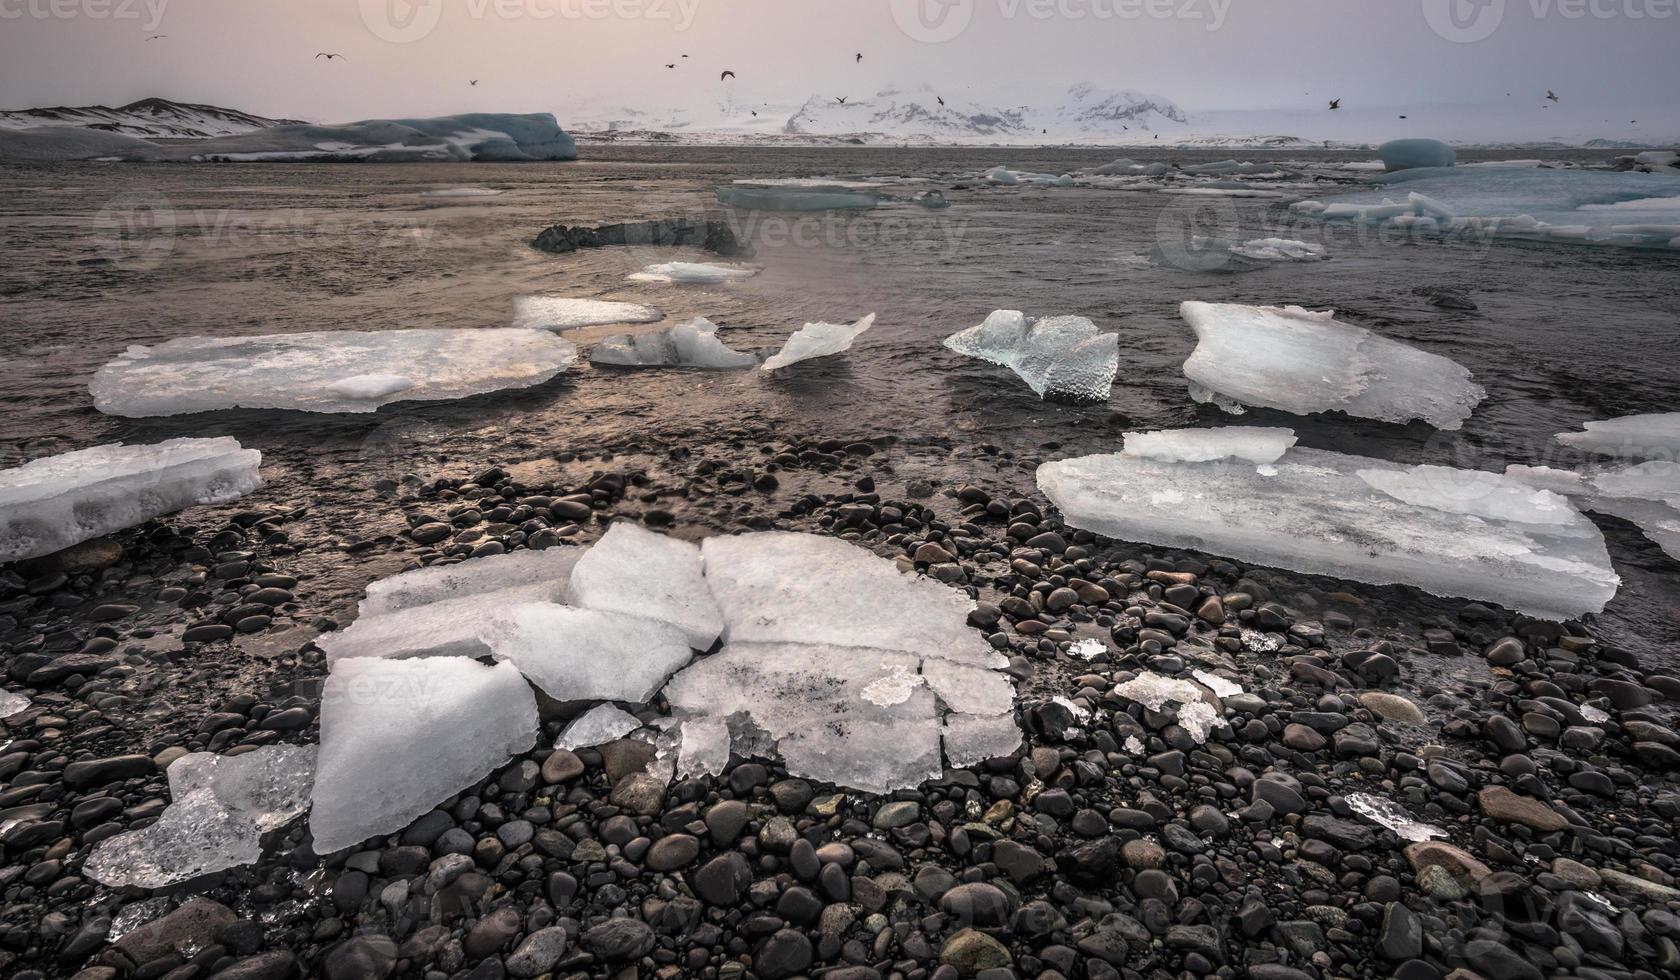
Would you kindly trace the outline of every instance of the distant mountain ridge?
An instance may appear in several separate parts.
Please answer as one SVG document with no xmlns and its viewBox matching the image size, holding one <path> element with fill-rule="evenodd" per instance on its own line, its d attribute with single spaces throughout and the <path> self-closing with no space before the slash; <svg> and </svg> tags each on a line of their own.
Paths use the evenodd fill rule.
<svg viewBox="0 0 1680 980">
<path fill-rule="evenodd" d="M 51 107 L 0 111 L 0 129 L 24 129 L 45 126 L 65 126 L 112 133 L 143 139 L 206 139 L 223 136 L 241 135 L 280 125 L 298 124 L 297 120 L 273 119 L 217 106 L 178 102 L 160 98 L 147 98 L 122 106 Z"/>
</svg>

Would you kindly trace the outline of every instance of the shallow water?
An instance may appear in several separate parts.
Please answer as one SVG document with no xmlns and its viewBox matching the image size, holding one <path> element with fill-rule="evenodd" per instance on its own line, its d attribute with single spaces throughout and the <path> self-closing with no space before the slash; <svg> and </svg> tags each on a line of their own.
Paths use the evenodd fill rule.
<svg viewBox="0 0 1680 980">
<path fill-rule="evenodd" d="M 1194 344 L 1175 307 L 1188 299 L 1336 308 L 1349 320 L 1460 361 L 1490 393 L 1461 432 L 1257 411 L 1241 421 L 1296 427 L 1304 445 L 1393 459 L 1499 469 L 1510 463 L 1573 465 L 1583 460 L 1550 439 L 1586 420 L 1680 407 L 1680 257 L 1533 243 L 1445 244 L 1292 223 L 1283 202 L 1327 195 L 1357 175 L 1332 168 L 1358 154 L 1249 153 L 1244 159 L 1308 161 L 1320 184 L 1281 200 L 1200 198 L 1096 189 L 994 188 L 964 179 L 997 164 L 1056 173 L 1107 162 L 1114 151 L 613 147 L 573 165 L 60 165 L 0 168 L 0 413 L 0 465 L 113 440 L 147 441 L 181 435 L 232 435 L 265 453 L 266 499 L 314 504 L 321 533 L 367 537 L 401 528 L 400 515 L 371 490 L 375 481 L 556 455 L 692 447 L 753 457 L 772 437 L 894 438 L 898 474 L 1032 495 L 1034 467 L 1045 459 L 1115 450 L 1127 429 L 1223 424 L 1231 418 L 1188 400 L 1179 366 Z M 114 419 L 94 412 L 85 387 L 94 370 L 123 348 L 185 335 L 508 325 L 514 296 L 536 290 L 657 305 L 674 321 L 704 314 L 736 350 L 775 346 L 806 320 L 849 322 L 875 311 L 880 319 L 846 357 L 810 362 L 781 373 L 578 370 L 540 387 L 446 404 L 391 406 L 367 417 L 235 412 L 149 420 Z M 527 247 L 546 225 L 694 215 L 715 209 L 714 188 L 733 179 L 812 176 L 932 178 L 887 188 L 901 198 L 939 187 L 953 207 L 933 212 L 901 202 L 863 213 L 743 215 L 762 274 L 739 284 L 700 287 L 627 284 L 623 277 L 652 262 L 704 258 L 692 251 L 632 247 L 553 257 Z M 1085 315 L 1121 335 L 1121 373 L 1108 404 L 1078 407 L 1042 404 L 1012 373 L 944 350 L 939 341 L 998 308 Z M 1609 640 L 1672 665 L 1680 632 L 1680 567 L 1624 523 L 1602 520 L 1626 587 L 1599 624 Z M 1147 258 L 1192 221 L 1200 234 L 1294 237 L 1327 245 L 1333 259 L 1241 273 L 1186 271 Z M 1477 312 L 1440 309 L 1417 289 L 1446 286 L 1474 300 Z M 1226 158 L 1230 152 L 1129 153 L 1190 164 Z M 497 187 L 497 196 L 423 197 L 426 190 Z M 345 573 L 346 595 L 373 575 Z M 1417 596 L 1426 613 L 1454 607 Z M 617 327 L 573 335 L 583 342 Z"/>
</svg>

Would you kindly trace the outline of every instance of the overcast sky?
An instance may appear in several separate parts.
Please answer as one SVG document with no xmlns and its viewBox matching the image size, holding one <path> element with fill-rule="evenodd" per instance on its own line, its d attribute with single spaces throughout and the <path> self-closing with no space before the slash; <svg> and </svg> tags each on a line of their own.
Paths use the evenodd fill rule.
<svg viewBox="0 0 1680 980">
<path fill-rule="evenodd" d="M 1497 101 L 1509 90 L 1536 99 L 1550 87 L 1574 105 L 1624 108 L 1672 102 L 1680 26 L 1676 0 L 418 0 L 0 0 L 0 107 L 125 103 L 148 95 L 219 104 L 268 115 L 334 122 L 371 117 L 482 111 L 553 111 L 563 122 L 603 102 L 678 106 L 717 86 L 721 69 L 733 69 L 752 98 L 795 103 L 814 93 L 865 95 L 892 81 L 982 97 L 1082 82 L 1161 93 L 1190 110 L 1319 106 L 1332 94 L 1355 106 Z M 316 59 L 320 51 L 341 53 L 345 60 Z M 1444 16 L 1461 4 L 1458 21 Z"/>
</svg>

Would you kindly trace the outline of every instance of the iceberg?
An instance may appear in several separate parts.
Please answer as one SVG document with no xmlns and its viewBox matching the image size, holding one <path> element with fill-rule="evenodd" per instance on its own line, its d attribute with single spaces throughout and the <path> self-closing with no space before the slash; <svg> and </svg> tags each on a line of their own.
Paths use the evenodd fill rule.
<svg viewBox="0 0 1680 980">
<path fill-rule="evenodd" d="M 167 159 L 196 162 L 512 162 L 576 160 L 577 152 L 574 141 L 549 113 L 517 114 L 473 113 L 443 117 L 362 121 L 340 125 L 283 125 L 176 146 L 155 146 Z"/>
<path fill-rule="evenodd" d="M 1181 304 L 1181 314 L 1197 333 L 1198 345 L 1183 367 L 1194 399 L 1239 414 L 1247 407 L 1271 408 L 1302 415 L 1330 411 L 1402 424 L 1417 419 L 1446 430 L 1458 430 L 1486 394 L 1465 369 L 1449 359 L 1382 337 L 1364 328 L 1336 321 L 1334 311 L 1314 312 L 1297 307 L 1264 307 L 1189 301 Z"/>
<path fill-rule="evenodd" d="M 1100 334 L 1090 319 L 1074 316 L 1033 318 L 1015 310 L 997 310 L 982 323 L 952 335 L 943 342 L 948 349 L 1012 369 L 1041 399 L 1072 402 L 1107 401 L 1118 369 L 1118 333 Z"/>
<path fill-rule="evenodd" d="M 556 377 L 577 359 L 576 345 L 544 331 L 501 328 L 476 330 L 431 329 L 370 332 L 332 331 L 231 338 L 181 337 L 153 347 L 133 346 L 100 369 L 89 386 L 96 408 L 107 414 L 129 417 L 155 417 L 238 408 L 295 410 L 328 413 L 369 413 L 390 402 L 451 400 L 505 389 L 535 386 Z M 384 373 L 399 366 L 402 375 Z"/>
<path fill-rule="evenodd" d="M 716 337 L 717 325 L 702 316 L 662 331 L 610 336 L 603 339 L 590 351 L 591 364 L 630 367 L 687 367 L 709 369 L 733 369 L 754 367 L 760 362 L 757 355 L 730 349 Z"/>
<path fill-rule="evenodd" d="M 1623 416 L 1607 420 L 1585 422 L 1583 432 L 1557 434 L 1558 442 L 1592 453 L 1638 459 L 1680 460 L 1680 412 Z"/>
<path fill-rule="evenodd" d="M 702 551 L 698 545 L 647 530 L 631 522 L 619 521 L 579 560 L 571 576 L 572 601 L 580 607 L 654 619 L 679 627 L 693 649 L 708 650 L 723 631 L 723 618 L 703 576 Z"/>
<path fill-rule="evenodd" d="M 326 855 L 378 835 L 397 832 L 447 798 L 468 788 L 515 755 L 533 748 L 539 728 L 535 699 L 528 685 L 511 663 L 488 666 L 463 658 L 424 661 L 353 659 L 335 663 L 325 685 L 320 712 L 321 741 L 317 772 L 311 795 L 310 827 L 316 853 Z M 416 758 L 416 747 L 424 747 L 423 758 Z"/>
<path fill-rule="evenodd" d="M 756 274 L 756 269 L 708 263 L 669 262 L 647 266 L 641 271 L 627 277 L 628 281 L 647 283 L 680 284 L 712 284 L 746 279 Z"/>
<path fill-rule="evenodd" d="M 193 506 L 226 503 L 260 487 L 260 451 L 243 449 L 236 439 L 222 438 L 182 438 L 149 445 L 111 444 L 38 459 L 17 468 L 0 470 L 0 563 L 48 555 L 82 542 Z"/>
<path fill-rule="evenodd" d="M 1555 494 L 1544 494 L 1510 477 L 1441 467 L 1405 467 L 1379 460 L 1296 447 L 1267 465 L 1240 460 L 1181 462 L 1120 453 L 1049 462 L 1038 469 L 1038 484 L 1071 525 L 1117 539 L 1202 551 L 1252 563 L 1377 584 L 1407 584 L 1437 595 L 1490 601 L 1541 618 L 1564 620 L 1602 611 L 1619 584 L 1597 527 Z"/>
<path fill-rule="evenodd" d="M 1438 140 L 1421 138 L 1409 138 L 1390 141 L 1377 148 L 1385 169 L 1390 172 L 1421 168 L 1440 168 L 1453 167 L 1456 163 L 1456 152 L 1448 145 Z"/>
<path fill-rule="evenodd" d="M 854 339 L 874 326 L 876 315 L 871 313 L 850 326 L 828 323 L 808 323 L 789 337 L 779 352 L 765 361 L 761 370 L 770 371 L 777 370 L 801 361 L 838 354 L 850 349 Z"/>
<path fill-rule="evenodd" d="M 682 629 L 669 623 L 634 615 L 546 603 L 525 603 L 501 609 L 481 634 L 496 660 L 510 664 L 555 701 L 607 700 L 636 704 L 648 702 L 673 672 L 687 665 L 694 655 Z"/>
<path fill-rule="evenodd" d="M 1277 461 L 1297 443 L 1297 437 L 1293 430 L 1282 428 L 1252 427 L 1221 427 L 1223 428 L 1168 430 L 1149 432 L 1129 432 L 1125 434 L 1123 451 L 1126 455 L 1166 462 L 1193 463 L 1237 459 L 1259 464 L 1269 464 Z"/>
<path fill-rule="evenodd" d="M 571 750 L 593 747 L 617 740 L 642 727 L 642 723 L 634 716 L 611 704 L 603 704 L 591 709 L 568 724 L 555 743 L 555 747 Z"/>
<path fill-rule="evenodd" d="M 574 298 L 551 295 L 529 295 L 515 298 L 513 326 L 520 329 L 548 330 L 558 332 L 596 325 L 652 323 L 663 319 L 664 314 L 657 309 L 633 303 Z"/>
<path fill-rule="evenodd" d="M 877 194 L 862 190 L 820 186 L 798 187 L 783 186 L 779 187 L 735 184 L 719 188 L 715 195 L 721 204 L 748 210 L 794 211 L 853 210 L 875 208 L 880 200 Z"/>
</svg>

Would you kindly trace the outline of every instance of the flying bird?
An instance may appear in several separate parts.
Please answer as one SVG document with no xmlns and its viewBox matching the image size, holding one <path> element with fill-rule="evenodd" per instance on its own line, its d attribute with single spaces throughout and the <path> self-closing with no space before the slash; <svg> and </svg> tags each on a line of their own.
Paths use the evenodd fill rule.
<svg viewBox="0 0 1680 980">
<path fill-rule="evenodd" d="M 1546 96 L 1546 99 L 1552 102 L 1559 102 L 1560 98 L 1552 90 L 1548 89 Z"/>
<path fill-rule="evenodd" d="M 720 81 L 731 78 L 735 78 L 736 76 L 734 72 L 729 70 L 724 70 L 720 76 Z"/>
<path fill-rule="evenodd" d="M 937 97 L 936 95 L 936 100 L 941 107 L 945 107 L 945 103 L 942 97 Z"/>
<path fill-rule="evenodd" d="M 674 63 L 668 63 L 664 65 L 668 69 L 674 69 L 677 65 Z"/>
<path fill-rule="evenodd" d="M 750 110 L 752 116 L 757 117 L 758 113 L 754 110 Z"/>
<path fill-rule="evenodd" d="M 1341 106 L 1341 98 L 1330 100 L 1329 105 L 1329 110 L 1338 110 Z"/>
<path fill-rule="evenodd" d="M 847 97 L 836 97 L 836 99 L 839 104 L 844 105 L 846 102 Z"/>
<path fill-rule="evenodd" d="M 1403 120 L 1408 118 L 1408 116 L 1403 114 L 1398 117 Z"/>
<path fill-rule="evenodd" d="M 479 83 L 479 79 L 469 79 L 469 85 L 476 87 Z"/>
<path fill-rule="evenodd" d="M 863 57 L 860 51 L 856 56 L 855 63 L 860 63 Z"/>
<path fill-rule="evenodd" d="M 169 36 L 165 34 L 158 34 L 146 38 L 147 41 L 151 41 L 160 39 L 164 39 Z"/>
<path fill-rule="evenodd" d="M 321 52 L 315 56 L 315 59 L 326 58 L 330 61 L 335 59 L 342 60 L 347 60 L 342 54 Z"/>
<path fill-rule="evenodd" d="M 690 56 L 687 54 L 682 54 L 681 57 L 683 59 L 688 59 Z"/>
</svg>

